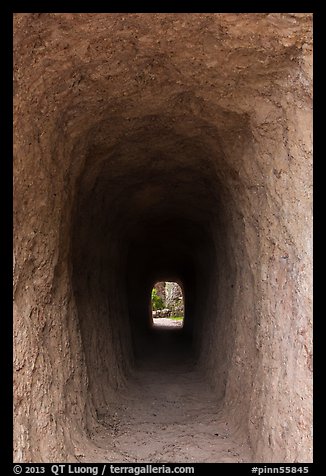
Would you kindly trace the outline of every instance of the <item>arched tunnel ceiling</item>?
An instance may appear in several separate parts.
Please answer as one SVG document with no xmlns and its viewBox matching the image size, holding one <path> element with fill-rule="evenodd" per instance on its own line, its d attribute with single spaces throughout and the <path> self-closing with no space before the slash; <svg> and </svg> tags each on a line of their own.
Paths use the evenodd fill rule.
<svg viewBox="0 0 326 476">
<path fill-rule="evenodd" d="M 20 53 L 15 66 L 15 81 L 17 100 L 24 95 L 33 108 L 38 107 L 42 113 L 35 123 L 51 116 L 56 120 L 56 134 L 69 133 L 70 138 L 87 137 L 102 120 L 109 120 L 116 128 L 118 121 L 128 121 L 132 123 L 143 117 L 153 121 L 170 114 L 170 124 L 175 123 L 189 135 L 186 115 L 200 116 L 203 101 L 210 103 L 213 113 L 220 108 L 239 113 L 242 108 L 249 108 L 253 90 L 260 89 L 266 96 L 272 93 L 271 79 L 281 87 L 290 66 L 302 52 L 302 47 L 311 37 L 309 18 L 306 14 L 248 14 L 188 14 L 186 22 L 182 14 L 112 14 L 108 25 L 106 14 L 100 15 L 35 14 L 30 16 L 17 16 L 16 26 L 19 30 Z M 23 54 L 32 47 L 33 51 L 33 68 L 29 68 L 30 54 Z M 34 71 L 42 69 L 42 75 L 34 77 Z M 60 81 L 57 81 L 56 71 L 60 71 Z M 106 143 L 110 144 L 111 137 L 106 137 Z M 120 132 L 123 137 L 125 127 Z M 23 74 L 24 82 L 19 81 Z M 72 20 L 75 27 L 70 27 Z"/>
</svg>

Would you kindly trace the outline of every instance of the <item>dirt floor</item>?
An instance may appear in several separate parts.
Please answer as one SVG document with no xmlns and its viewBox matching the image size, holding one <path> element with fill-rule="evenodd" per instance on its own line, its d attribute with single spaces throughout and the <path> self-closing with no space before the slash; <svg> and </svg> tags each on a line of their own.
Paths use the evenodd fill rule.
<svg viewBox="0 0 326 476">
<path fill-rule="evenodd" d="M 164 328 L 168 327 L 172 328 L 179 327 L 179 328 L 183 326 L 183 321 L 179 320 L 175 320 L 167 318 L 153 318 L 153 322 L 155 327 L 160 328 Z"/>
<path fill-rule="evenodd" d="M 102 430 L 97 429 L 94 439 L 94 453 L 79 455 L 80 461 L 143 462 L 161 463 L 174 462 L 250 462 L 250 448 L 240 444 L 221 411 L 217 411 L 213 392 L 187 351 L 187 347 L 179 330 L 158 328 L 153 330 L 152 347 L 148 348 L 139 360 L 134 375 L 121 395 L 120 401 L 108 415 L 102 415 Z M 116 436 L 112 442 L 112 429 Z"/>
</svg>

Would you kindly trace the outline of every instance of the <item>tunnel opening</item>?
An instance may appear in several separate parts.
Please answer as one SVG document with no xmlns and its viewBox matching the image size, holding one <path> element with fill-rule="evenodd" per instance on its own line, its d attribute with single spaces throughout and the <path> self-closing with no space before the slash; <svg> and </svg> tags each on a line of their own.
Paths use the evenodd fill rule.
<svg viewBox="0 0 326 476">
<path fill-rule="evenodd" d="M 290 462 L 311 460 L 311 370 L 311 217 L 312 213 L 311 120 L 311 16 L 307 14 L 19 14 L 15 15 L 14 220 L 14 459 L 18 462 L 109 462 Z M 165 279 L 182 284 L 185 300 L 184 326 L 172 333 L 153 327 L 150 300 L 153 283 Z"/>
<path fill-rule="evenodd" d="M 184 315 L 184 297 L 182 287 L 177 282 L 169 281 L 158 281 L 153 287 L 151 291 L 150 306 L 150 310 L 152 318 L 152 325 L 155 327 L 168 327 L 170 330 L 183 327 Z"/>
</svg>

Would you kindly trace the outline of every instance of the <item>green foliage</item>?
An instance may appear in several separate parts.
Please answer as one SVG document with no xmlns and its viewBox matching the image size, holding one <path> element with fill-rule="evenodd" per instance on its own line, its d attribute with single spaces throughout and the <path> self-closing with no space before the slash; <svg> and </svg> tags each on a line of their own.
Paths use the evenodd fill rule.
<svg viewBox="0 0 326 476">
<path fill-rule="evenodd" d="M 164 304 L 162 298 L 161 298 L 157 295 L 157 291 L 155 287 L 154 289 L 153 287 L 151 296 L 152 304 L 152 309 L 156 311 L 156 310 L 160 310 L 164 308 Z"/>
</svg>

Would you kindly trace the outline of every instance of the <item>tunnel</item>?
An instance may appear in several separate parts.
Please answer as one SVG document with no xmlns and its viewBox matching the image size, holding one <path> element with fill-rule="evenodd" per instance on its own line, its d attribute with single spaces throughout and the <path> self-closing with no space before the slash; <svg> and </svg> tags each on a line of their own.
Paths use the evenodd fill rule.
<svg viewBox="0 0 326 476">
<path fill-rule="evenodd" d="M 16 13 L 14 19 L 14 460 L 18 462 L 138 461 L 165 462 L 308 462 L 312 460 L 312 102 L 312 14 L 298 13 Z M 183 329 L 153 329 L 149 293 L 156 281 L 180 282 L 184 293 L 185 312 Z M 161 447 L 156 427 L 163 438 Z"/>
</svg>

